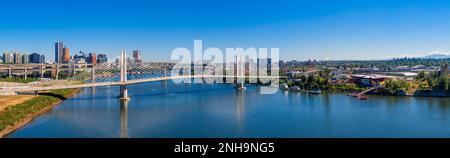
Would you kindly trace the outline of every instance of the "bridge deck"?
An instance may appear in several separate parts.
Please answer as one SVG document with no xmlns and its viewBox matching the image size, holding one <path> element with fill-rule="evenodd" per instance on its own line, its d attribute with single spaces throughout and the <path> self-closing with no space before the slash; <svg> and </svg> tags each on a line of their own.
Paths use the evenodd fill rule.
<svg viewBox="0 0 450 158">
<path fill-rule="evenodd" d="M 119 82 L 107 82 L 87 83 L 75 85 L 64 85 L 40 87 L 35 87 L 29 86 L 31 87 L 5 88 L 1 88 L 0 92 L 16 92 L 37 91 L 52 90 L 61 89 L 65 89 L 84 88 L 89 87 L 110 86 L 114 86 L 127 85 L 147 82 L 151 82 L 169 80 L 183 79 L 196 78 L 229 78 L 242 77 L 240 76 L 232 76 L 212 75 L 192 75 L 188 76 L 175 76 L 161 77 L 144 79 L 140 79 L 130 80 L 123 82 L 117 81 Z M 280 76 L 244 76 L 247 78 L 253 78 L 274 79 L 278 79 L 283 77 Z"/>
</svg>

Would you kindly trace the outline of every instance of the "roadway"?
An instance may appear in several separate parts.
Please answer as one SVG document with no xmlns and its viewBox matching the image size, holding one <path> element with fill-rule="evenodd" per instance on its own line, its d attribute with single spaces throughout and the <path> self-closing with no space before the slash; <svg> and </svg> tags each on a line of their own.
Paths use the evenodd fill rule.
<svg viewBox="0 0 450 158">
<path fill-rule="evenodd" d="M 61 89 L 66 89 L 85 88 L 89 87 L 110 86 L 117 86 L 134 84 L 147 82 L 151 82 L 169 80 L 196 78 L 229 78 L 244 77 L 242 76 L 234 76 L 212 75 L 187 75 L 185 76 L 174 76 L 162 77 L 143 79 L 138 79 L 123 81 L 108 82 L 86 83 L 74 85 L 69 85 L 47 86 L 43 86 L 35 87 L 31 86 L 27 87 L 10 87 L 2 88 L 1 87 L 0 92 L 17 92 L 38 91 L 54 90 Z M 255 78 L 274 79 L 278 79 L 282 77 L 280 76 L 244 76 L 247 78 Z"/>
</svg>

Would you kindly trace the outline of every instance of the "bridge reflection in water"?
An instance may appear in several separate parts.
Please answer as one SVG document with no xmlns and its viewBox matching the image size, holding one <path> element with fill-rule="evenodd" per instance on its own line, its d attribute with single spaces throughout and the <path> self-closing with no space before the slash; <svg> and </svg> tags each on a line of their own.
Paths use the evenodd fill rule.
<svg viewBox="0 0 450 158">
<path fill-rule="evenodd" d="M 236 115 L 236 120 L 238 127 L 239 132 L 245 132 L 245 99 L 244 101 L 245 95 L 245 91 L 237 91 L 235 92 L 236 96 L 236 102 L 235 109 Z M 130 100 L 119 100 L 120 106 L 120 138 L 130 138 L 129 134 L 128 125 L 128 107 Z M 161 82 L 162 89 L 167 89 L 167 84 L 166 80 Z M 93 88 L 92 92 L 95 93 L 95 91 Z"/>
<path fill-rule="evenodd" d="M 245 124 L 244 125 L 245 119 L 245 110 L 244 112 L 245 106 L 244 98 L 245 94 L 245 91 L 236 91 L 236 120 L 238 125 L 238 129 L 240 132 L 244 132 Z"/>
<path fill-rule="evenodd" d="M 128 105 L 129 101 L 127 100 L 120 100 L 120 138 L 129 138 L 128 129 Z"/>
</svg>

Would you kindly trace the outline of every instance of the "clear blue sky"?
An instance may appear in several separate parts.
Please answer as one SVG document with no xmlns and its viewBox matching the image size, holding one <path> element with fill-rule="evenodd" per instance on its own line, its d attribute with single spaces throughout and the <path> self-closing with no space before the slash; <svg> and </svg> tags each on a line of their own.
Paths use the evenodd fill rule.
<svg viewBox="0 0 450 158">
<path fill-rule="evenodd" d="M 309 59 L 376 59 L 407 55 L 422 55 L 437 51 L 450 52 L 450 2 L 433 0 L 286 0 L 261 1 L 227 0 L 220 1 L 194 0 L 124 0 L 120 1 L 106 0 L 23 0 L 19 1 L 0 1 L 0 50 L 45 53 L 48 59 L 52 59 L 54 52 L 54 41 L 63 40 L 73 53 L 81 50 L 89 52 L 105 53 L 112 57 L 122 50 L 140 49 L 145 59 L 157 60 L 170 58 L 171 51 L 178 47 L 186 47 L 192 49 L 194 39 L 202 39 L 205 47 L 214 46 L 223 49 L 230 47 L 280 47 L 280 58 L 304 60 Z"/>
</svg>

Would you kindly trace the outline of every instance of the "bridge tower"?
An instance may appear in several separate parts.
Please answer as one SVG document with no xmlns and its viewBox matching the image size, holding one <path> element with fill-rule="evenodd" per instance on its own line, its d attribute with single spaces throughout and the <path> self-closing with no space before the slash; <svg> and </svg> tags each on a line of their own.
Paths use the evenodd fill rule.
<svg viewBox="0 0 450 158">
<path fill-rule="evenodd" d="M 245 58 L 242 58 L 242 54 L 238 54 L 236 57 L 236 70 L 237 82 L 237 86 L 236 86 L 238 90 L 242 90 L 240 91 L 246 90 L 246 88 L 244 84 L 245 82 Z"/>
<path fill-rule="evenodd" d="M 95 68 L 94 64 L 93 66 L 92 64 L 91 75 L 91 81 L 92 83 L 96 82 Z"/>
<path fill-rule="evenodd" d="M 119 98 L 122 100 L 129 100 L 130 98 L 128 96 L 128 90 L 126 86 L 127 76 L 127 59 L 126 52 L 124 51 L 122 51 L 120 55 L 120 61 L 119 59 L 120 67 L 120 80 L 122 83 L 120 87 L 120 94 Z"/>
</svg>

